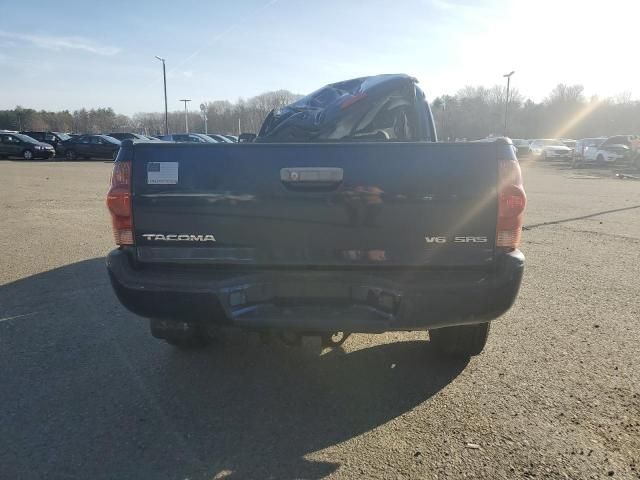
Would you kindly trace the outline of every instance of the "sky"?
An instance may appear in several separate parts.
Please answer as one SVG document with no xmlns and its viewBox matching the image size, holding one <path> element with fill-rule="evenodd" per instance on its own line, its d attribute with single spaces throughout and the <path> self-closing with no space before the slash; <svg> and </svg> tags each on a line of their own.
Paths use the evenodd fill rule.
<svg viewBox="0 0 640 480">
<path fill-rule="evenodd" d="M 21 107 L 50 110 L 108 107 L 125 114 L 163 110 L 162 65 L 154 56 L 166 58 L 169 110 L 181 110 L 180 98 L 192 98 L 192 109 L 204 101 L 244 99 L 269 90 L 286 89 L 296 93 L 306 94 L 328 83 L 361 76 L 383 73 L 407 73 L 416 77 L 429 98 L 454 92 L 465 86 L 504 84 L 503 74 L 515 70 L 511 85 L 527 98 L 540 102 L 557 83 L 584 84 L 586 95 L 615 96 L 628 92 L 634 99 L 640 98 L 640 70 L 637 23 L 640 16 L 640 0 L 579 1 L 575 0 L 474 0 L 298 0 L 172 1 L 76 1 L 0 0 L 0 109 Z"/>
</svg>

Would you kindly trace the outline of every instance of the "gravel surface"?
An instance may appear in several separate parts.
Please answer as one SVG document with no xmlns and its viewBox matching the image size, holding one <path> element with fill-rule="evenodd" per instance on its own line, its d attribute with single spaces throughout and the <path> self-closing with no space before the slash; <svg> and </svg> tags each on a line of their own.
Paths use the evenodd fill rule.
<svg viewBox="0 0 640 480">
<path fill-rule="evenodd" d="M 342 349 L 309 359 L 303 351 L 277 345 L 255 346 L 245 334 L 230 334 L 226 341 L 198 353 L 184 354 L 150 337 L 146 323 L 122 309 L 108 284 L 103 257 L 113 247 L 109 219 L 103 203 L 111 165 L 97 162 L 30 162 L 0 162 L 0 364 L 0 479 L 46 479 L 379 478 L 548 478 L 553 479 L 640 478 L 640 181 L 614 179 L 607 170 L 570 170 L 559 164 L 527 164 L 524 168 L 529 201 L 523 249 L 528 261 L 519 299 L 512 310 L 494 324 L 485 352 L 468 363 L 438 360 L 431 352 L 425 333 L 353 335 Z"/>
</svg>

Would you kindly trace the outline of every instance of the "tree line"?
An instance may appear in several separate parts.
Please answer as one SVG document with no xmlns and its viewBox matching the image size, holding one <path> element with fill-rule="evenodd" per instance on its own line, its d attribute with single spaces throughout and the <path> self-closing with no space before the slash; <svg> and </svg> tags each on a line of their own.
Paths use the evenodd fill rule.
<svg viewBox="0 0 640 480">
<path fill-rule="evenodd" d="M 82 109 L 72 111 L 66 110 L 55 112 L 25 108 L 18 106 L 11 110 L 0 110 L 0 129 L 26 131 L 50 131 L 74 133 L 96 133 L 131 132 L 149 135 L 163 135 L 165 128 L 165 112 L 136 113 L 131 116 L 116 113 L 112 108 Z M 264 93 L 248 99 L 239 99 L 234 103 L 227 101 L 214 101 L 206 103 L 207 126 L 210 133 L 238 134 L 242 132 L 257 132 L 266 116 L 271 110 L 291 103 L 302 96 L 285 90 Z M 181 133 L 185 131 L 185 111 L 168 111 L 168 124 L 170 132 Z M 189 132 L 204 132 L 204 116 L 199 109 L 188 113 Z"/>
<path fill-rule="evenodd" d="M 505 87 L 468 86 L 451 95 L 444 95 L 434 99 L 431 105 L 440 140 L 475 139 L 506 134 L 513 138 L 583 138 L 593 136 L 640 133 L 640 101 L 632 100 L 630 93 L 624 93 L 613 98 L 585 97 L 582 85 L 559 84 L 539 103 L 526 98 L 517 90 L 510 90 L 508 108 Z M 112 108 L 83 109 L 71 111 L 67 110 L 57 112 L 41 111 L 18 106 L 12 110 L 0 110 L 0 129 L 19 130 L 41 130 L 83 133 L 133 132 L 155 136 L 164 133 L 164 112 L 138 113 L 131 116 L 116 113 Z M 271 110 L 293 102 L 302 96 L 283 90 L 279 90 L 236 101 L 214 101 L 206 103 L 207 126 L 210 133 L 238 134 L 242 132 L 257 132 L 266 116 Z M 173 111 L 168 114 L 169 132 L 185 132 L 185 111 Z M 204 116 L 197 110 L 188 113 L 189 131 L 204 132 Z M 505 110 L 509 118 L 505 131 Z"/>
<path fill-rule="evenodd" d="M 617 134 L 640 134 L 640 101 L 632 100 L 630 93 L 626 92 L 613 98 L 585 97 L 583 86 L 558 84 L 545 99 L 538 103 L 526 98 L 517 90 L 510 90 L 507 107 L 506 87 L 496 85 L 492 88 L 468 86 L 460 90 L 454 95 L 446 95 L 435 98 L 431 105 L 438 133 L 441 140 L 467 139 L 471 140 L 494 136 L 506 135 L 512 138 L 585 138 L 597 136 L 611 136 Z M 508 121 L 505 129 L 505 113 Z"/>
</svg>

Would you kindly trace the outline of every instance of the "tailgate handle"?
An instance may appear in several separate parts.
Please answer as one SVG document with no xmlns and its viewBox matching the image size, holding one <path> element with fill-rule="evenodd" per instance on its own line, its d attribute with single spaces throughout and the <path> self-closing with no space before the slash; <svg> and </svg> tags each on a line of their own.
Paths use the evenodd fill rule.
<svg viewBox="0 0 640 480">
<path fill-rule="evenodd" d="M 335 167 L 291 167 L 280 169 L 280 178 L 282 182 L 289 186 L 302 186 L 306 185 L 313 186 L 338 184 L 343 181 L 343 169 Z"/>
</svg>

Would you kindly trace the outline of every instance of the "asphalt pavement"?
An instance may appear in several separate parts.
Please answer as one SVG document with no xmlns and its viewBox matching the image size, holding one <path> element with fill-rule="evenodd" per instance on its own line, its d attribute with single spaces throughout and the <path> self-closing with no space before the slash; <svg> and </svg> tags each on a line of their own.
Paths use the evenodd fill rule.
<svg viewBox="0 0 640 480">
<path fill-rule="evenodd" d="M 522 248 L 527 258 L 524 282 L 515 307 L 494 324 L 484 353 L 468 362 L 438 360 L 431 351 L 426 332 L 352 336 L 343 347 L 312 359 L 301 350 L 280 345 L 254 345 L 246 335 L 235 333 L 197 354 L 180 352 L 150 336 L 146 322 L 125 311 L 112 293 L 104 266 L 104 256 L 113 246 L 110 221 L 104 205 L 111 164 L 100 162 L 46 162 L 0 161 L 0 458 L 0 479 L 149 479 L 440 478 L 548 478 L 553 479 L 640 478 L 640 181 L 615 179 L 608 169 L 571 170 L 564 164 L 532 163 L 523 165 L 529 202 Z"/>
</svg>

